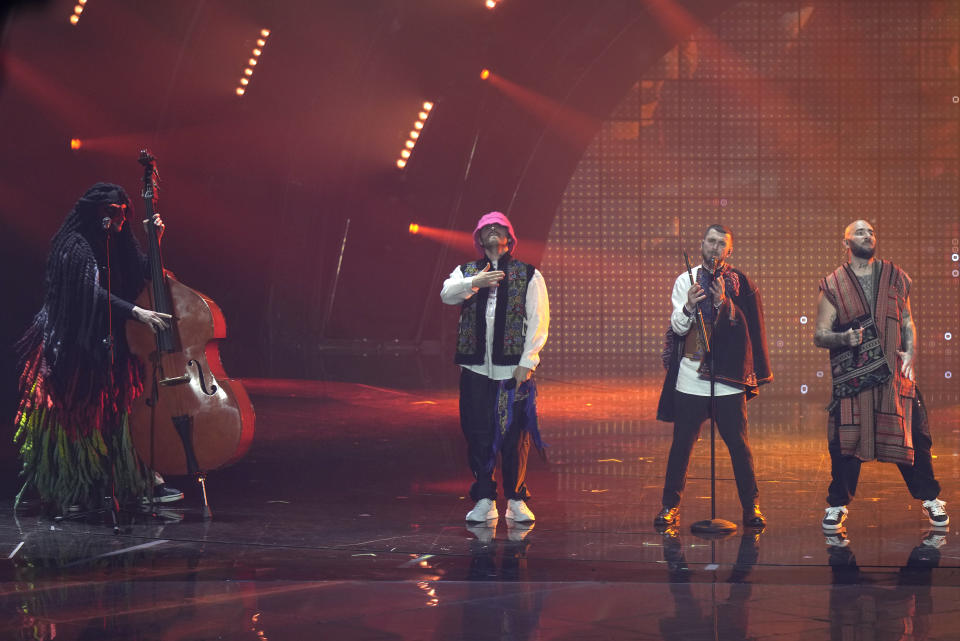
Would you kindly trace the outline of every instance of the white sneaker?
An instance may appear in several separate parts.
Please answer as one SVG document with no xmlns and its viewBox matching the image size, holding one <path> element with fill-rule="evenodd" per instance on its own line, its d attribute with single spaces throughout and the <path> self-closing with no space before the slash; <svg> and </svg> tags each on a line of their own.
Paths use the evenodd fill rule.
<svg viewBox="0 0 960 641">
<path fill-rule="evenodd" d="M 825 530 L 837 530 L 841 528 L 844 521 L 846 520 L 848 512 L 846 506 L 832 506 L 825 509 L 825 515 L 822 521 L 822 528 Z"/>
<path fill-rule="evenodd" d="M 939 527 L 947 526 L 949 523 L 949 517 L 946 512 L 944 507 L 946 502 L 937 498 L 922 502 L 922 509 L 932 525 Z"/>
<path fill-rule="evenodd" d="M 527 522 L 534 521 L 535 517 L 533 513 L 523 500 L 512 499 L 508 500 L 508 505 L 505 516 L 509 519 L 520 522 Z"/>
<path fill-rule="evenodd" d="M 495 502 L 490 499 L 485 498 L 479 500 L 475 505 L 466 515 L 466 521 L 471 522 L 484 522 L 498 518 L 498 514 Z"/>
</svg>

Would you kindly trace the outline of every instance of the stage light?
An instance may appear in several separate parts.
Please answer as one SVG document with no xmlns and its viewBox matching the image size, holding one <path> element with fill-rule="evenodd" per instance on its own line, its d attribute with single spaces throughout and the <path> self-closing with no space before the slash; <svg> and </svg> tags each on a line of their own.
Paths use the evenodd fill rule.
<svg viewBox="0 0 960 641">
<path fill-rule="evenodd" d="M 420 133 L 423 128 L 433 109 L 434 103 L 430 101 L 423 101 L 417 115 L 418 119 L 413 123 L 413 128 L 409 133 L 408 138 L 405 142 L 399 158 L 396 163 L 398 168 L 402 169 L 406 166 L 406 162 L 410 157 L 420 136 Z"/>
<path fill-rule="evenodd" d="M 490 77 L 490 73 L 489 69 L 483 69 L 480 74 L 481 81 L 482 80 L 486 80 Z"/>
<path fill-rule="evenodd" d="M 491 10 L 495 8 L 498 4 L 498 0 L 486 0 L 485 3 L 486 8 Z"/>
<path fill-rule="evenodd" d="M 73 150 L 77 150 L 81 149 L 83 144 L 81 139 L 78 139 L 74 138 L 70 140 L 70 148 Z"/>
<path fill-rule="evenodd" d="M 419 232 L 419 225 L 416 223 L 410 223 L 409 227 L 408 229 L 410 234 L 418 234 Z"/>
<path fill-rule="evenodd" d="M 87 0 L 78 0 L 78 4 L 75 5 L 73 14 L 69 18 L 70 23 L 73 25 L 77 25 L 79 21 L 80 16 L 83 12 Z"/>
<path fill-rule="evenodd" d="M 251 50 L 252 57 L 248 58 L 247 65 L 243 70 L 238 86 L 235 91 L 236 95 L 241 96 L 245 95 L 245 87 L 249 85 L 254 72 L 254 67 L 256 67 L 267 43 L 267 39 L 271 32 L 267 29 L 260 29 L 260 37 L 255 40 L 256 47 Z"/>
</svg>

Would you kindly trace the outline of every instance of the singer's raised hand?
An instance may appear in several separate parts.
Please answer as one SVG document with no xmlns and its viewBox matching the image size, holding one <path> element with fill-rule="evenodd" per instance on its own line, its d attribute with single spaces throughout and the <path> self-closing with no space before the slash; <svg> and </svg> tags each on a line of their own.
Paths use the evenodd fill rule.
<svg viewBox="0 0 960 641">
<path fill-rule="evenodd" d="M 480 272 L 473 277 L 471 283 L 472 287 L 484 288 L 497 285 L 505 276 L 505 271 L 495 270 L 491 271 L 489 262 Z"/>
</svg>

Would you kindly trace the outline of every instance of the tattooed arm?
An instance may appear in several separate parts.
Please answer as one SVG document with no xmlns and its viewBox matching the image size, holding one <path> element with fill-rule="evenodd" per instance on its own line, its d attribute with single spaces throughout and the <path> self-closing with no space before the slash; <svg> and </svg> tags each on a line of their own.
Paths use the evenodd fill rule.
<svg viewBox="0 0 960 641">
<path fill-rule="evenodd" d="M 834 332 L 833 328 L 837 319 L 837 310 L 821 291 L 818 301 L 818 312 L 815 326 L 814 343 L 817 347 L 828 348 L 859 345 L 862 341 L 862 329 L 855 330 L 851 328 L 843 332 Z"/>
<path fill-rule="evenodd" d="M 915 357 L 916 329 L 913 321 L 909 298 L 907 298 L 902 312 L 901 333 L 902 351 L 898 352 L 902 362 L 901 369 L 902 374 L 910 380 L 914 381 L 915 365 Z"/>
</svg>

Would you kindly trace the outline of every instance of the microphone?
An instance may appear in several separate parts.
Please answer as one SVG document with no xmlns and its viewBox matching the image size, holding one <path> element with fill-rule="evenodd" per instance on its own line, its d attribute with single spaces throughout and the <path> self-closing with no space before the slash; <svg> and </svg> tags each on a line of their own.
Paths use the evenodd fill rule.
<svg viewBox="0 0 960 641">
<path fill-rule="evenodd" d="M 854 364 L 855 364 L 859 361 L 860 345 L 859 343 L 856 345 L 852 346 L 852 353 Z M 862 328 L 859 320 L 854 320 L 850 328 L 856 331 L 863 329 Z M 861 337 L 861 344 L 862 342 L 862 335 Z"/>
<path fill-rule="evenodd" d="M 102 227 L 104 230 L 108 230 L 112 222 L 112 218 L 110 217 L 103 217 L 101 221 Z"/>
</svg>

